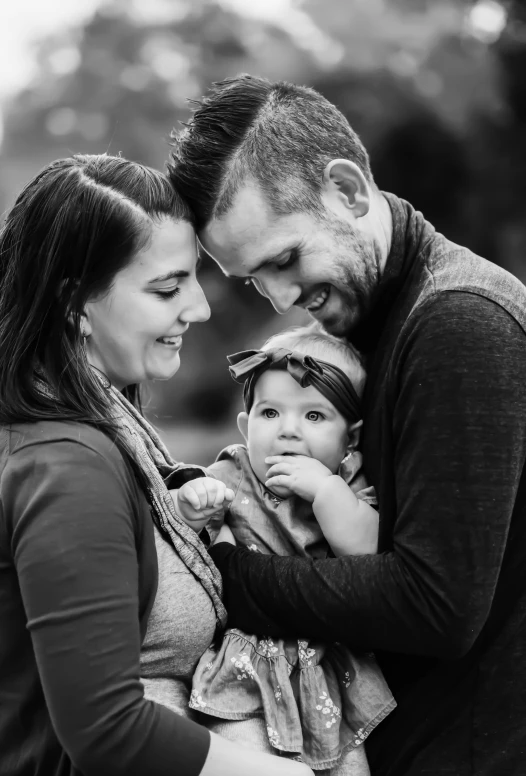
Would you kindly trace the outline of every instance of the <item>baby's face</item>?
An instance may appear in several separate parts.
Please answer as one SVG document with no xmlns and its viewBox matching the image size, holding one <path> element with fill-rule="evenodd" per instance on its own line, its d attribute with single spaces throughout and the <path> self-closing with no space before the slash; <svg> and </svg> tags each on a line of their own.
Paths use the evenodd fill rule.
<svg viewBox="0 0 526 776">
<path fill-rule="evenodd" d="M 303 388 L 285 370 L 270 370 L 263 373 L 256 383 L 253 404 L 248 417 L 248 433 L 247 444 L 251 465 L 258 479 L 264 484 L 269 467 L 264 458 L 274 455 L 299 454 L 317 459 L 335 474 L 345 454 L 348 440 L 348 422 L 324 396 L 311 386 Z M 278 496 L 287 498 L 291 493 L 275 490 Z"/>
</svg>

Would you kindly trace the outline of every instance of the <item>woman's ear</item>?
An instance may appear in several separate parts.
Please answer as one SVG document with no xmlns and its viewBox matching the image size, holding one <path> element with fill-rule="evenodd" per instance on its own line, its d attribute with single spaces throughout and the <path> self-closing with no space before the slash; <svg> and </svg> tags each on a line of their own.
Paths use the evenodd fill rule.
<svg viewBox="0 0 526 776">
<path fill-rule="evenodd" d="M 87 339 L 92 333 L 92 327 L 88 317 L 85 312 L 81 313 L 81 314 L 70 312 L 68 316 L 69 323 L 73 326 L 78 322 L 79 329 L 81 337 Z"/>
<path fill-rule="evenodd" d="M 237 417 L 237 422 L 238 428 L 246 443 L 248 443 L 248 414 L 245 412 L 240 412 Z"/>
<path fill-rule="evenodd" d="M 81 336 L 84 338 L 88 338 L 92 333 L 92 327 L 88 317 L 84 312 L 80 316 L 79 324 Z"/>
<path fill-rule="evenodd" d="M 361 431 L 363 424 L 363 419 L 353 424 L 349 425 L 348 432 L 348 446 L 356 449 L 359 445 L 361 435 Z"/>
<path fill-rule="evenodd" d="M 68 322 L 74 329 L 76 322 L 78 322 L 80 334 L 82 338 L 87 339 L 92 333 L 92 327 L 87 315 L 84 313 L 80 314 L 71 312 L 68 315 Z"/>
</svg>

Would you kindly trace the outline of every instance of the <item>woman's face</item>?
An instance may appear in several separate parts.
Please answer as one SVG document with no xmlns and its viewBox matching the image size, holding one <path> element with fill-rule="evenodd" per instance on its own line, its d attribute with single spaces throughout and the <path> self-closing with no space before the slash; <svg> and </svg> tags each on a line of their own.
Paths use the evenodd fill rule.
<svg viewBox="0 0 526 776">
<path fill-rule="evenodd" d="M 196 278 L 197 249 L 194 228 L 187 222 L 165 218 L 154 225 L 148 246 L 136 255 L 125 268 L 118 272 L 108 293 L 102 297 L 89 301 L 85 307 L 85 320 L 83 324 L 87 337 L 86 345 L 88 361 L 106 374 L 116 388 L 121 389 L 131 384 L 152 380 L 167 380 L 179 369 L 182 336 L 192 322 L 205 321 L 210 317 L 210 310 L 202 289 Z"/>
</svg>

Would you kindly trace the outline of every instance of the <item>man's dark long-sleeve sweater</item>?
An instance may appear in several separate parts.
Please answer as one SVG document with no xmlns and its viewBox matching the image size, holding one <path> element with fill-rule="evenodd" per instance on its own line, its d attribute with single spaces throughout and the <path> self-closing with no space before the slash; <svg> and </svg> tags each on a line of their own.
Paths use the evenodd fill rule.
<svg viewBox="0 0 526 776">
<path fill-rule="evenodd" d="M 393 243 L 372 313 L 352 338 L 368 354 L 368 380 L 364 401 L 364 457 L 368 478 L 378 491 L 381 518 L 379 555 L 317 561 L 260 556 L 221 543 L 210 551 L 224 576 L 230 624 L 251 632 L 345 641 L 355 648 L 374 649 L 399 706 L 372 735 L 366 744 L 373 776 L 522 776 L 526 771 L 526 577 L 523 566 L 526 555 L 526 289 L 506 273 L 441 237 L 407 204 L 389 194 L 394 224 Z"/>
</svg>

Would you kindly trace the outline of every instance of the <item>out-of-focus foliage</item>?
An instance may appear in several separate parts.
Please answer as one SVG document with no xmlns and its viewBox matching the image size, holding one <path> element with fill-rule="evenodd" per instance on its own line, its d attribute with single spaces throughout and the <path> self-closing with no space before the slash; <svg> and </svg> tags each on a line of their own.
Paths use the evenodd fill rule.
<svg viewBox="0 0 526 776">
<path fill-rule="evenodd" d="M 526 189 L 526 13 L 521 2 L 450 0 L 302 0 L 292 5 L 276 23 L 243 16 L 214 0 L 108 0 L 84 29 L 45 41 L 40 50 L 40 78 L 10 104 L 6 114 L 5 139 L 0 155 L 0 206 L 7 207 L 22 184 L 51 159 L 77 151 L 118 153 L 162 169 L 167 158 L 169 130 L 190 115 L 186 99 L 199 97 L 211 82 L 243 71 L 308 84 L 320 90 L 345 113 L 368 147 L 378 185 L 409 199 L 438 229 L 526 279 Z M 203 418 L 210 424 L 225 418 L 240 393 L 226 372 L 224 354 L 259 343 L 271 332 L 302 317 L 276 319 L 268 303 L 242 284 L 224 280 L 211 262 L 204 262 L 202 280 L 214 314 L 210 322 L 191 328 L 183 349 L 183 365 L 174 382 L 155 386 L 153 402 L 161 420 Z"/>
<path fill-rule="evenodd" d="M 73 152 L 116 153 L 162 169 L 169 153 L 168 140 L 171 128 L 189 116 L 187 98 L 198 98 L 209 83 L 239 72 L 259 72 L 271 78 L 280 78 L 280 67 L 295 80 L 310 66 L 310 54 L 295 44 L 285 30 L 227 11 L 215 2 L 129 2 L 125 0 L 104 4 L 89 24 L 75 35 L 47 40 L 39 53 L 40 71 L 39 80 L 17 98 L 7 115 L 5 141 L 2 151 L 1 186 L 2 205 L 6 208 L 22 185 L 50 160 Z M 183 365 L 174 383 L 155 384 L 151 403 L 162 420 L 196 416 L 209 423 L 223 420 L 239 390 L 227 372 L 225 355 L 258 340 L 256 332 L 269 326 L 272 332 L 272 309 L 253 289 L 225 280 L 213 263 L 204 262 L 201 277 L 214 315 L 208 324 L 192 327 L 185 339 Z"/>
</svg>

